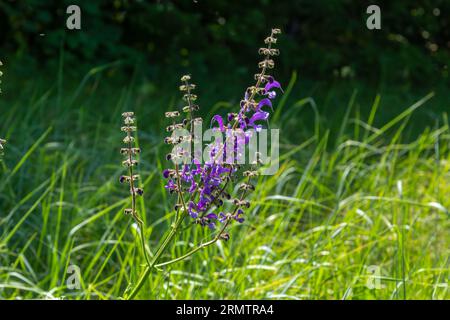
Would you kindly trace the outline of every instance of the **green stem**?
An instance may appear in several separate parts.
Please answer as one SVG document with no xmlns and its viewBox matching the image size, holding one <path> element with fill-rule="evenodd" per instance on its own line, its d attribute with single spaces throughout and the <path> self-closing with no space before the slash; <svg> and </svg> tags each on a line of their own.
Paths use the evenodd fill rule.
<svg viewBox="0 0 450 320">
<path fill-rule="evenodd" d="M 160 267 L 165 266 L 181 261 L 185 259 L 204 248 L 209 246 L 213 244 L 219 240 L 221 235 L 225 230 L 228 224 L 229 224 L 229 220 L 227 220 L 227 221 L 223 226 L 218 234 L 211 240 L 207 242 L 201 244 L 197 247 L 188 252 L 182 256 L 179 257 L 172 260 L 168 261 L 155 265 L 155 267 Z"/>
<path fill-rule="evenodd" d="M 150 274 L 151 269 L 153 269 L 164 251 L 166 250 L 167 246 L 171 241 L 176 234 L 178 228 L 183 220 L 183 215 L 176 223 L 172 228 L 162 244 L 159 247 L 154 256 L 149 264 L 145 269 L 143 273 L 134 287 L 130 293 L 130 294 L 125 297 L 126 300 L 130 300 L 134 298 L 141 289 L 145 281 Z"/>
<path fill-rule="evenodd" d="M 143 220 L 139 216 L 136 211 L 136 198 L 134 182 L 132 160 L 133 160 L 132 153 L 133 146 L 131 140 L 131 131 L 127 131 L 127 137 L 129 138 L 128 147 L 128 159 L 130 162 L 129 170 L 130 184 L 130 188 L 132 207 L 132 214 L 136 222 L 139 227 L 140 239 L 144 256 L 146 261 L 149 266 L 150 262 L 148 255 L 145 245 L 144 224 Z M 129 125 L 126 126 L 130 127 Z"/>
<path fill-rule="evenodd" d="M 144 225 L 143 221 L 137 221 L 139 227 L 140 239 L 144 256 L 148 266 L 150 266 L 150 261 L 146 247 L 145 237 L 144 232 Z"/>
<path fill-rule="evenodd" d="M 211 240 L 198 246 L 184 255 L 169 261 L 160 264 L 156 264 L 159 259 L 175 235 L 184 218 L 187 213 L 185 210 L 184 214 L 180 217 L 176 223 L 172 228 L 170 232 L 158 249 L 153 258 L 138 281 L 136 285 L 132 290 L 130 294 L 125 297 L 126 300 L 132 300 L 142 288 L 143 284 L 150 274 L 151 270 L 155 267 L 166 266 L 183 260 L 204 248 L 213 244 L 218 241 L 223 233 L 230 222 L 231 217 L 224 223 L 221 229 L 215 237 Z M 245 196 L 247 191 L 243 190 L 240 199 L 241 201 Z M 237 205 L 233 211 L 233 214 L 236 213 L 240 206 L 241 205 Z M 248 178 L 248 182 L 251 180 Z"/>
</svg>

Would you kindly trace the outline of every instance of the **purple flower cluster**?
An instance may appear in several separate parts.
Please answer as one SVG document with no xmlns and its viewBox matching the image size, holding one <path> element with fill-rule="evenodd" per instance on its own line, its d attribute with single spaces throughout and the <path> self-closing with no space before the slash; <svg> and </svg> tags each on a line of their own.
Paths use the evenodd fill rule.
<svg viewBox="0 0 450 320">
<path fill-rule="evenodd" d="M 219 115 L 213 115 L 211 122 L 212 129 L 225 133 L 225 143 L 215 142 L 209 145 L 209 158 L 202 164 L 197 155 L 188 154 L 187 161 L 180 165 L 175 162 L 175 168 L 163 170 L 163 176 L 168 180 L 165 187 L 171 193 L 178 194 L 178 200 L 175 207 L 177 211 L 184 211 L 199 224 L 214 229 L 218 222 L 227 224 L 232 221 L 243 222 L 244 208 L 248 208 L 250 204 L 245 198 L 246 194 L 256 188 L 251 183 L 251 178 L 259 174 L 254 168 L 243 173 L 247 180 L 239 186 L 240 197 L 233 199 L 226 190 L 234 179 L 239 168 L 237 164 L 224 163 L 223 158 L 227 156 L 226 152 L 228 144 L 233 143 L 233 152 L 236 157 L 241 147 L 245 147 L 254 131 L 259 132 L 263 127 L 263 123 L 268 121 L 272 108 L 272 100 L 276 98 L 276 88 L 282 91 L 280 83 L 266 73 L 275 66 L 272 57 L 279 54 L 279 50 L 271 47 L 277 40 L 275 36 L 280 33 L 280 29 L 273 29 L 270 36 L 264 40 L 267 47 L 259 49 L 259 53 L 265 58 L 259 63 L 260 71 L 255 75 L 256 85 L 247 88 L 238 113 L 229 113 L 225 119 Z M 179 111 L 166 112 L 166 117 L 173 119 L 173 123 L 167 127 L 167 131 L 172 132 L 172 136 L 165 139 L 166 143 L 174 145 L 174 151 L 166 157 L 173 160 L 186 156 L 187 151 L 181 146 L 181 142 L 191 142 L 198 138 L 194 133 L 194 124 L 200 120 L 192 115 L 200 108 L 195 103 L 197 96 L 191 92 L 196 88 L 194 84 L 190 83 L 190 76 L 182 76 L 180 89 L 183 93 L 183 99 L 187 104 L 182 110 L 187 113 L 187 117 L 178 123 L 174 120 L 180 116 Z M 222 209 L 225 201 L 233 202 L 234 209 L 227 213 Z M 190 134 L 180 137 L 173 134 L 176 129 L 183 129 Z M 244 136 L 240 138 L 233 134 L 237 130 L 244 132 Z M 225 240 L 230 237 L 228 235 L 224 235 Z"/>
</svg>

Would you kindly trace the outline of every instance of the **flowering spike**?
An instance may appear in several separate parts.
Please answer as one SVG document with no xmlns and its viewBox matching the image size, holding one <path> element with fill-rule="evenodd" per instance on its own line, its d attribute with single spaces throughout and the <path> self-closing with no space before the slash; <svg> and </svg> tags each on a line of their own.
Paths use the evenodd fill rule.
<svg viewBox="0 0 450 320">
<path fill-rule="evenodd" d="M 226 137 L 225 142 L 214 142 L 209 145 L 209 151 L 210 159 L 201 164 L 196 155 L 188 154 L 191 161 L 184 163 L 181 167 L 175 164 L 175 169 L 165 169 L 162 174 L 167 181 L 165 187 L 171 193 L 178 194 L 178 201 L 175 207 L 178 215 L 184 213 L 194 219 L 197 224 L 214 229 L 219 222 L 223 225 L 215 239 L 229 240 L 230 235 L 224 231 L 231 221 L 244 222 L 244 213 L 243 208 L 250 208 L 250 202 L 244 198 L 248 193 L 255 190 L 255 185 L 251 183 L 251 179 L 258 176 L 258 170 L 248 170 L 243 172 L 246 181 L 238 186 L 238 191 L 242 194 L 231 201 L 235 209 L 225 214 L 221 212 L 217 214 L 211 211 L 220 210 L 226 200 L 231 200 L 231 195 L 225 190 L 237 180 L 236 173 L 241 167 L 237 164 L 225 164 L 217 160 L 227 152 L 231 152 L 225 147 L 231 142 L 230 137 L 237 140 L 237 145 L 241 144 L 245 146 L 249 141 L 250 134 L 240 138 L 233 136 L 236 132 L 250 128 L 262 129 L 264 121 L 268 121 L 270 113 L 265 111 L 265 106 L 273 112 L 273 104 L 272 100 L 276 98 L 276 90 L 281 89 L 281 85 L 267 71 L 275 67 L 274 57 L 279 55 L 279 49 L 273 47 L 277 41 L 276 36 L 281 33 L 280 29 L 274 28 L 265 40 L 266 46 L 257 51 L 264 59 L 257 64 L 260 70 L 255 76 L 256 84 L 247 88 L 243 99 L 240 103 L 240 109 L 238 113 L 229 112 L 225 118 L 216 113 L 211 119 L 211 127 L 224 133 Z M 166 156 L 166 160 L 175 160 L 190 152 L 183 149 L 179 143 L 195 141 L 195 137 L 192 133 L 192 129 L 195 124 L 203 122 L 202 118 L 193 118 L 193 112 L 199 110 L 198 105 L 193 103 L 198 97 L 192 92 L 196 87 L 188 74 L 180 78 L 182 82 L 179 88 L 182 93 L 182 99 L 188 103 L 182 109 L 188 116 L 180 123 L 173 122 L 166 129 L 169 133 L 181 128 L 191 130 L 191 136 L 177 136 L 173 134 L 165 139 L 165 143 L 173 145 L 172 152 Z M 167 112 L 166 117 L 171 118 L 171 113 Z M 261 162 L 258 156 L 255 165 Z M 233 152 L 238 153 L 236 146 Z M 189 200 L 184 200 L 187 194 Z"/>
<path fill-rule="evenodd" d="M 125 214 L 132 215 L 135 220 L 139 223 L 143 222 L 142 221 L 137 213 L 136 208 L 136 195 L 143 196 L 143 189 L 135 187 L 135 181 L 139 179 L 139 175 L 134 174 L 133 167 L 137 165 L 138 161 L 134 157 L 135 155 L 140 153 L 141 149 L 133 146 L 135 139 L 132 135 L 137 129 L 135 125 L 134 112 L 124 112 L 122 115 L 124 124 L 125 125 L 121 127 L 121 131 L 127 133 L 123 141 L 126 146 L 120 149 L 120 153 L 125 156 L 125 160 L 121 162 L 126 168 L 127 166 L 128 174 L 126 175 L 122 175 L 119 179 L 119 183 L 126 183 L 129 185 L 131 196 L 131 208 L 125 209 Z"/>
</svg>

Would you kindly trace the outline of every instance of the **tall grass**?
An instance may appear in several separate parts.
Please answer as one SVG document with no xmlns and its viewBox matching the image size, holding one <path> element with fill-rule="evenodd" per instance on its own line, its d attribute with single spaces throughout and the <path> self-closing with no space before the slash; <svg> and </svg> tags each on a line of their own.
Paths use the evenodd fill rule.
<svg viewBox="0 0 450 320">
<path fill-rule="evenodd" d="M 293 102 L 289 95 L 298 96 L 299 88 L 293 78 L 284 98 L 275 108 L 277 112 L 272 126 L 281 128 L 280 171 L 274 176 L 260 177 L 245 224 L 233 224 L 232 237 L 228 242 L 219 242 L 176 264 L 158 267 L 136 297 L 146 299 L 252 298 L 296 299 L 448 299 L 449 253 L 449 221 L 448 216 L 450 184 L 449 122 L 445 114 L 436 118 L 436 123 L 423 129 L 419 135 L 412 137 L 409 130 L 414 124 L 410 119 L 435 102 L 432 93 L 412 104 L 400 107 L 396 117 L 384 119 L 383 94 L 375 98 L 367 117 L 361 112 L 357 94 L 348 92 L 349 102 L 341 100 L 334 106 L 344 117 L 334 129 L 312 95 Z M 154 115 L 170 109 L 165 99 L 140 93 L 134 80 L 125 89 L 115 90 L 101 81 L 104 68 L 97 68 L 89 74 L 75 91 L 77 95 L 65 95 L 62 83 L 44 90 L 34 81 L 22 85 L 23 94 L 19 98 L 0 101 L 1 115 L 0 132 L 10 143 L 0 170 L 0 299 L 33 298 L 102 299 L 119 298 L 130 284 L 134 285 L 147 264 L 142 256 L 138 229 L 122 212 L 130 204 L 117 180 L 121 173 L 120 157 L 114 148 L 120 140 L 120 113 L 132 108 L 140 113 L 140 144 L 148 146 L 140 157 L 140 173 L 145 194 L 135 204 L 145 224 L 149 255 L 173 220 L 172 207 L 163 186 L 160 160 L 165 152 L 162 126 Z M 164 256 L 168 259 L 182 254 L 195 243 L 208 239 L 210 231 L 189 227 Z M 74 265 L 80 268 L 80 289 L 68 287 Z"/>
</svg>

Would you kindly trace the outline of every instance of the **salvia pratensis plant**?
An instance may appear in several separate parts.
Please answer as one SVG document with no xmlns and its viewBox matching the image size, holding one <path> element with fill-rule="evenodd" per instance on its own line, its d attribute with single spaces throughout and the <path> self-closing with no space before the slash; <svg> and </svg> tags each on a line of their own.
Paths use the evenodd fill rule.
<svg viewBox="0 0 450 320">
<path fill-rule="evenodd" d="M 224 118 L 220 115 L 214 115 L 211 120 L 211 129 L 225 135 L 225 142 L 214 142 L 208 145 L 207 153 L 209 157 L 202 162 L 201 155 L 191 151 L 192 143 L 197 143 L 200 137 L 194 127 L 203 123 L 203 118 L 195 116 L 200 107 L 196 103 L 197 95 L 193 93 L 196 87 L 191 81 L 191 75 L 186 75 L 181 78 L 180 90 L 185 104 L 181 111 L 176 110 L 164 113 L 171 123 L 165 129 L 170 135 L 163 141 L 172 147 L 171 153 L 167 154 L 166 159 L 173 162 L 173 166 L 164 170 L 162 174 L 167 181 L 165 188 L 177 199 L 174 208 L 176 214 L 170 230 L 163 239 L 152 258 L 147 261 L 147 266 L 135 285 L 124 295 L 128 300 L 135 297 L 154 268 L 159 268 L 184 260 L 200 250 L 221 240 L 227 241 L 231 238 L 227 228 L 234 222 L 240 223 L 244 221 L 245 210 L 251 206 L 246 197 L 256 188 L 251 179 L 259 175 L 258 167 L 261 163 L 260 155 L 257 151 L 247 169 L 243 171 L 241 165 L 223 161 L 224 157 L 231 156 L 236 157 L 249 142 L 250 137 L 263 128 L 263 123 L 268 121 L 270 114 L 266 109 L 273 110 L 272 102 L 276 97 L 275 89 L 281 90 L 281 85 L 269 72 L 275 65 L 273 58 L 279 54 L 279 50 L 273 47 L 277 41 L 277 36 L 281 31 L 275 28 L 264 41 L 266 46 L 258 50 L 263 59 L 258 63 L 259 71 L 255 76 L 256 83 L 246 89 L 238 112 L 229 114 Z M 181 230 L 181 226 L 186 217 L 191 219 L 190 227 L 196 225 L 209 228 L 215 233 L 210 240 L 199 244 L 181 256 L 165 262 L 158 262 L 175 235 Z M 236 186 L 240 172 L 242 172 L 243 182 Z M 231 191 L 235 186 L 239 193 L 232 197 Z M 130 214 L 134 215 L 134 209 L 130 208 Z M 125 177 L 126 181 L 130 182 L 131 178 Z M 234 134 L 238 131 L 245 134 Z M 139 223 L 140 217 L 135 217 Z"/>
</svg>

